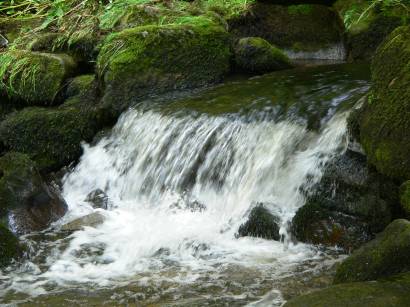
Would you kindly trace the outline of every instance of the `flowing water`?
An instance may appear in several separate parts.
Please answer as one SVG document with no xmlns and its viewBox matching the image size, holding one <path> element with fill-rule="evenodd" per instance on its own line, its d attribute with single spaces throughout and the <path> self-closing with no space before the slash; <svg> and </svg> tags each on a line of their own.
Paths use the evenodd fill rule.
<svg viewBox="0 0 410 307">
<path fill-rule="evenodd" d="M 346 119 L 349 109 L 368 89 L 368 70 L 360 65 L 337 65 L 312 68 L 301 68 L 255 78 L 234 80 L 214 88 L 177 97 L 146 102 L 124 113 L 112 131 L 93 145 L 84 145 L 84 153 L 79 163 L 63 180 L 63 194 L 69 206 L 69 213 L 49 230 L 22 238 L 31 248 L 29 259 L 24 263 L 7 268 L 0 276 L 0 303 L 19 303 L 24 306 L 101 305 L 232 306 L 280 306 L 284 299 L 303 290 L 327 283 L 326 274 L 339 258 L 338 251 L 321 249 L 291 240 L 288 226 L 297 209 L 304 204 L 305 195 L 320 178 L 324 167 L 335 156 L 343 153 L 347 146 Z M 281 219 L 282 242 L 247 237 L 237 238 L 238 227 L 246 221 L 250 210 L 260 201 L 273 213 Z M 104 215 L 105 221 L 97 227 L 86 227 L 71 234 L 59 231 L 62 224 L 95 211 Z M 95 209 L 85 200 L 88 194 L 97 189 L 103 190 L 109 198 L 109 210 Z"/>
</svg>

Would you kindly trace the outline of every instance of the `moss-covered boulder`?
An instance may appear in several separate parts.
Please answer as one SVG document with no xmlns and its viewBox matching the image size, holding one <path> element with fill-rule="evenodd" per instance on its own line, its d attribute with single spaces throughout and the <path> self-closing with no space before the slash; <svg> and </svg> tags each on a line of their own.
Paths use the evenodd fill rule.
<svg viewBox="0 0 410 307">
<path fill-rule="evenodd" d="M 0 91 L 12 99 L 28 105 L 49 105 L 57 102 L 59 93 L 63 89 L 66 79 L 72 75 L 76 68 L 76 63 L 72 58 L 66 55 L 60 55 L 30 52 L 26 51 L 17 50 L 0 53 Z"/>
<path fill-rule="evenodd" d="M 400 201 L 402 209 L 407 218 L 410 218 L 410 181 L 407 181 L 401 185 L 400 190 Z"/>
<path fill-rule="evenodd" d="M 68 36 L 64 33 L 49 32 L 43 33 L 40 32 L 24 39 L 28 42 L 22 43 L 27 50 L 35 52 L 58 53 L 63 53 L 68 54 L 75 59 L 75 61 L 79 63 L 79 67 L 82 73 L 92 72 L 94 68 L 94 64 L 98 55 L 100 44 L 104 37 L 97 32 L 89 33 L 85 35 L 76 35 L 75 32 Z"/>
<path fill-rule="evenodd" d="M 236 68 L 241 71 L 249 73 L 266 73 L 272 71 L 290 68 L 291 66 L 289 58 L 279 49 L 273 46 L 264 39 L 256 37 L 241 38 L 237 43 L 234 51 Z"/>
<path fill-rule="evenodd" d="M 200 20 L 195 24 L 139 27 L 125 30 L 108 37 L 103 46 L 98 59 L 97 66 L 98 74 L 105 89 L 104 104 L 110 108 L 115 116 L 131 103 L 149 95 L 162 93 L 166 91 L 199 86 L 219 81 L 229 69 L 230 53 L 228 33 L 221 27 L 205 20 Z"/>
<path fill-rule="evenodd" d="M 387 1 L 371 2 L 364 0 L 338 0 L 334 6 L 346 23 L 347 30 L 346 33 L 349 52 L 349 58 L 352 60 L 368 60 L 372 58 L 377 48 L 392 31 L 399 26 L 407 24 L 410 20 L 410 13 L 405 6 L 393 1 Z"/>
<path fill-rule="evenodd" d="M 324 306 L 341 307 L 361 307 L 365 306 L 374 307 L 382 307 L 387 306 L 406 307 L 409 305 L 410 297 L 410 273 L 406 273 L 397 275 L 388 279 L 378 281 L 364 282 L 358 282 L 342 284 L 333 286 L 291 299 L 283 306 L 288 307 L 320 307 Z"/>
<path fill-rule="evenodd" d="M 410 178 L 410 86 L 410 26 L 397 28 L 378 49 L 372 64 L 372 89 L 369 98 L 360 111 L 358 118 L 360 134 L 360 141 L 367 155 L 369 162 L 375 166 L 380 173 L 402 181 Z"/>
<path fill-rule="evenodd" d="M 90 142 L 93 137 L 104 124 L 104 118 L 97 106 L 85 106 L 83 101 L 77 97 L 73 97 L 61 106 L 53 108 L 31 107 L 22 110 L 11 114 L 0 124 L 0 140 L 3 146 L 8 150 L 18 151 L 27 154 L 35 161 L 42 172 L 57 170 L 66 165 L 79 158 L 82 152 L 81 144 L 83 141 Z"/>
<path fill-rule="evenodd" d="M 238 16 L 233 17 L 228 20 L 230 31 L 234 37 L 238 38 L 247 37 L 260 37 L 266 40 L 270 43 L 285 51 L 291 58 L 334 59 L 344 59 L 345 53 L 342 42 L 343 36 L 343 24 L 335 11 L 326 6 L 310 4 L 287 6 L 256 2 L 250 6 L 248 10 Z"/>
<path fill-rule="evenodd" d="M 87 74 L 85 75 L 81 75 L 71 79 L 68 82 L 65 94 L 65 98 L 69 98 L 77 96 L 81 96 L 86 95 L 90 93 L 90 91 L 96 91 L 95 76 L 91 74 Z"/>
<path fill-rule="evenodd" d="M 399 219 L 394 221 L 375 239 L 367 243 L 357 250 L 340 265 L 337 270 L 334 281 L 336 283 L 373 280 L 380 278 L 389 276 L 398 273 L 410 271 L 410 222 L 403 219 Z"/>
<path fill-rule="evenodd" d="M 280 230 L 280 222 L 279 218 L 275 216 L 262 204 L 257 204 L 251 211 L 247 221 L 239 227 L 238 234 L 239 237 L 248 236 L 257 237 L 266 239 L 279 241 L 280 239 L 279 228 Z"/>
<path fill-rule="evenodd" d="M 20 153 L 12 152 L 0 157 L 0 219 L 7 218 L 9 228 L 18 233 L 25 233 L 33 231 L 41 230 L 49 226 L 51 222 L 56 220 L 63 216 L 67 209 L 66 203 L 61 197 L 57 190 L 46 185 L 39 173 L 34 162 L 30 160 L 28 156 Z"/>
<path fill-rule="evenodd" d="M 298 210 L 292 222 L 292 230 L 295 236 L 299 241 L 317 244 L 342 247 L 347 251 L 354 249 L 373 238 L 375 234 L 383 230 L 390 222 L 399 209 L 397 205 L 398 199 L 398 188 L 394 183 L 367 167 L 366 158 L 360 154 L 348 150 L 345 154 L 336 158 L 327 165 L 321 180 L 308 195 L 306 205 Z"/>
<path fill-rule="evenodd" d="M 16 259 L 21 256 L 21 248 L 18 241 L 17 237 L 4 226 L 0 224 L 0 268 L 5 266 L 9 264 L 13 259 Z"/>
</svg>

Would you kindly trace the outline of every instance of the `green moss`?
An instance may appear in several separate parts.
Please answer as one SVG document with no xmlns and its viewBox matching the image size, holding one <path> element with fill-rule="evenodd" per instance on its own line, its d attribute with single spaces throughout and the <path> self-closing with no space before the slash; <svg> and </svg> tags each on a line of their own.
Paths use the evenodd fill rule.
<svg viewBox="0 0 410 307">
<path fill-rule="evenodd" d="M 0 224 L 0 268 L 5 266 L 9 264 L 13 258 L 15 259 L 19 257 L 21 254 L 21 248 L 18 240 L 7 228 Z"/>
<path fill-rule="evenodd" d="M 0 171 L 1 175 L 0 182 L 0 217 L 5 216 L 9 209 L 18 207 L 24 203 L 23 198 L 26 197 L 25 192 L 27 188 L 33 185 L 31 181 L 33 177 L 38 176 L 35 163 L 26 155 L 19 153 L 9 153 L 0 158 Z"/>
<path fill-rule="evenodd" d="M 366 152 L 369 162 L 375 166 L 379 172 L 396 179 L 405 180 L 410 178 L 410 145 L 408 141 L 410 137 L 410 89 L 408 85 L 410 81 L 410 27 L 401 27 L 394 31 L 385 42 L 379 47 L 372 64 L 372 102 L 365 104 L 359 116 L 360 134 L 360 140 Z"/>
<path fill-rule="evenodd" d="M 82 75 L 69 80 L 68 83 L 66 93 L 66 97 L 71 97 L 79 95 L 83 95 L 87 94 L 87 92 L 93 89 L 94 84 L 95 80 L 95 76 L 93 75 Z"/>
<path fill-rule="evenodd" d="M 252 37 L 248 38 L 244 38 L 240 39 L 235 48 L 235 57 L 237 68 L 245 72 L 258 73 L 262 73 L 289 68 L 291 67 L 289 58 L 279 49 L 273 46 L 264 39 L 256 37 Z"/>
<path fill-rule="evenodd" d="M 0 90 L 9 96 L 12 100 L 22 101 L 27 104 L 31 105 L 36 104 L 51 104 L 56 101 L 57 96 L 64 84 L 65 79 L 75 70 L 75 63 L 70 57 L 63 55 L 56 55 L 23 51 L 10 51 L 0 54 Z"/>
<path fill-rule="evenodd" d="M 312 5 L 308 4 L 302 4 L 300 5 L 292 5 L 288 7 L 288 12 L 293 15 L 304 14 L 306 15 L 311 13 L 313 9 Z"/>
<path fill-rule="evenodd" d="M 279 48 L 293 50 L 294 46 L 298 46 L 296 51 L 316 51 L 333 46 L 340 43 L 343 35 L 343 26 L 335 11 L 325 6 L 311 4 L 313 5 L 286 6 L 257 2 L 249 7 L 246 13 L 228 19 L 230 31 L 235 38 L 248 37 L 260 37 Z"/>
<path fill-rule="evenodd" d="M 47 108 L 35 107 L 27 108 L 9 115 L 0 125 L 0 140 L 7 149 L 17 151 L 28 154 L 30 158 L 35 161 L 41 170 L 46 171 L 58 169 L 78 158 L 81 154 L 81 142 L 85 140 L 89 142 L 101 126 L 102 122 L 101 116 L 97 111 L 92 108 L 88 108 L 82 109 L 81 101 L 74 100 L 73 102 L 69 101 L 59 108 Z"/>
<path fill-rule="evenodd" d="M 159 93 L 180 88 L 193 87 L 219 81 L 229 69 L 230 52 L 228 34 L 223 28 L 212 23 L 204 23 L 204 19 L 198 19 L 197 24 L 158 26 L 148 26 L 129 29 L 109 36 L 104 44 L 99 56 L 97 64 L 98 75 L 102 81 L 106 91 L 104 102 L 112 105 L 114 109 L 121 110 L 132 101 L 153 93 Z"/>
<path fill-rule="evenodd" d="M 357 250 L 340 265 L 337 270 L 334 281 L 336 283 L 373 280 L 380 278 L 389 276 L 397 273 L 410 271 L 410 259 L 408 256 L 410 252 L 410 222 L 406 220 L 395 220 L 375 239 L 366 244 Z"/>
<path fill-rule="evenodd" d="M 320 307 L 324 306 L 341 307 L 359 307 L 366 306 L 381 307 L 388 306 L 407 307 L 410 300 L 410 273 L 405 273 L 393 277 L 388 280 L 382 280 L 375 282 L 360 282 L 337 285 L 292 299 L 283 306 L 288 307 Z"/>
<path fill-rule="evenodd" d="M 403 210 L 407 217 L 410 218 L 410 181 L 407 181 L 401 185 L 400 190 L 400 202 Z"/>
</svg>

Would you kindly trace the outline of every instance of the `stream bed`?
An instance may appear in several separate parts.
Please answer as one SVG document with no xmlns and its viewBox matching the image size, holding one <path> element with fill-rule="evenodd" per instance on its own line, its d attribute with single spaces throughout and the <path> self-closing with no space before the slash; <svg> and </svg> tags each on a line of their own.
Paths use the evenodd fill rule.
<svg viewBox="0 0 410 307">
<path fill-rule="evenodd" d="M 28 259 L 22 264 L 16 264 L 0 272 L 0 304 L 28 306 L 100 306 L 104 305 L 163 306 L 279 306 L 287 299 L 309 290 L 326 286 L 331 282 L 334 264 L 346 257 L 336 248 L 323 248 L 295 242 L 289 232 L 289 224 L 297 210 L 304 204 L 306 194 L 319 181 L 327 163 L 345 151 L 348 143 L 346 120 L 350 109 L 369 90 L 369 70 L 366 64 L 340 64 L 315 67 L 302 67 L 251 78 L 240 77 L 209 89 L 170 98 L 146 101 L 124 113 L 114 128 L 92 144 L 84 144 L 84 153 L 78 165 L 63 177 L 63 195 L 69 206 L 67 215 L 47 230 L 20 238 L 30 247 Z M 238 238 L 237 232 L 257 203 L 263 203 L 280 221 L 281 242 L 248 237 Z M 96 211 L 105 219 L 100 225 L 71 232 L 64 231 L 61 225 Z M 95 209 L 86 198 L 95 190 L 105 191 L 107 209 Z"/>
</svg>

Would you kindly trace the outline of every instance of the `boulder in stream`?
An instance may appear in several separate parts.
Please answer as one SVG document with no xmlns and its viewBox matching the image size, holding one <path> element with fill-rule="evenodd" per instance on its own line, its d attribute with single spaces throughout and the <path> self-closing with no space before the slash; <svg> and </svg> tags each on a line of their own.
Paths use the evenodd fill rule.
<svg viewBox="0 0 410 307">
<path fill-rule="evenodd" d="M 83 216 L 63 225 L 62 224 L 61 230 L 64 231 L 76 231 L 80 230 L 84 227 L 96 227 L 101 224 L 105 221 L 105 216 L 98 212 L 93 212 L 93 213 Z"/>
<path fill-rule="evenodd" d="M 1 173 L 0 184 L 0 218 L 7 218 L 10 229 L 17 233 L 22 234 L 45 229 L 53 222 L 62 217 L 67 210 L 67 206 L 57 189 L 49 186 L 45 183 L 40 175 L 34 162 L 30 160 L 28 156 L 20 153 L 9 153 L 0 158 L 0 169 Z"/>
<path fill-rule="evenodd" d="M 291 5 L 292 6 L 279 5 L 275 5 L 264 1 L 250 4 L 248 9 L 244 13 L 234 16 L 228 20 L 230 31 L 237 40 L 244 37 L 260 37 L 277 47 L 285 51 L 291 58 L 300 59 L 323 59 L 342 60 L 346 57 L 343 42 L 343 35 L 344 27 L 342 22 L 337 13 L 332 9 L 326 6 L 313 4 Z"/>
<path fill-rule="evenodd" d="M 367 166 L 365 156 L 349 150 L 343 155 L 338 157 L 327 165 L 321 181 L 313 187 L 313 191 L 307 198 L 306 204 L 297 211 L 292 223 L 292 232 L 299 241 L 317 244 L 322 244 L 330 246 L 338 246 L 348 251 L 356 248 L 373 238 L 375 234 L 383 230 L 390 222 L 395 214 L 399 209 L 397 205 L 398 199 L 398 187 L 386 177 L 379 174 Z"/>
<path fill-rule="evenodd" d="M 400 182 L 410 179 L 410 85 L 410 25 L 399 28 L 392 32 L 382 45 L 378 48 L 372 63 L 372 88 L 368 98 L 356 117 L 359 125 L 360 142 L 365 150 L 369 163 L 375 166 L 379 172 Z"/>
<path fill-rule="evenodd" d="M 373 240 L 364 245 L 345 260 L 338 268 L 333 282 L 338 283 L 362 281 L 367 281 L 387 277 L 399 273 L 410 271 L 410 224 L 409 220 L 399 219 L 394 221 L 380 234 Z"/>
<path fill-rule="evenodd" d="M 116 116 L 132 103 L 153 94 L 159 94 L 173 90 L 196 87 L 220 81 L 230 68 L 230 53 L 229 35 L 223 27 L 203 17 L 195 17 L 190 24 L 168 25 L 158 25 L 144 26 L 127 29 L 109 36 L 104 43 L 97 61 L 97 73 L 105 90 L 103 101 L 104 105 Z"/>
<path fill-rule="evenodd" d="M 279 241 L 280 239 L 279 228 L 280 230 L 280 222 L 279 218 L 275 216 L 262 204 L 258 203 L 251 211 L 247 221 L 239 227 L 238 234 L 239 237 L 250 236 L 254 237 L 258 237 L 270 240 L 274 240 Z"/>
<path fill-rule="evenodd" d="M 246 37 L 248 38 L 243 38 L 238 41 L 234 49 L 235 53 L 235 63 L 238 70 L 249 73 L 265 73 L 277 70 L 286 69 L 292 67 L 289 58 L 279 49 L 271 45 L 270 43 L 263 39 L 258 37 Z"/>
<path fill-rule="evenodd" d="M 96 189 L 88 194 L 85 200 L 87 202 L 91 203 L 93 208 L 97 209 L 98 208 L 102 209 L 107 210 L 110 204 L 110 201 L 107 195 L 104 191 L 100 189 Z"/>
</svg>

